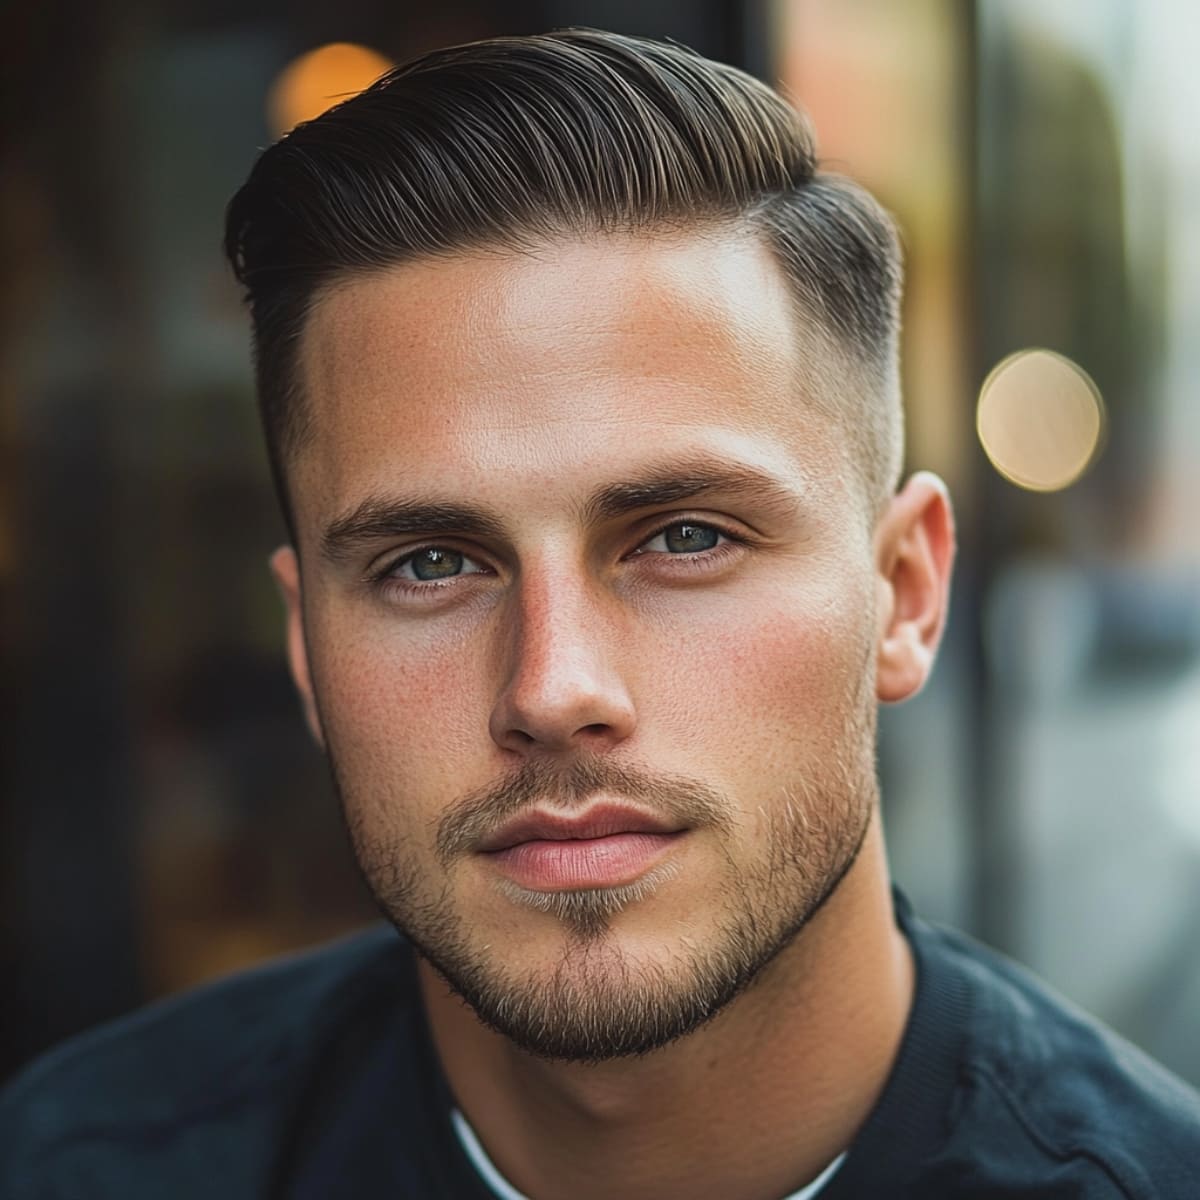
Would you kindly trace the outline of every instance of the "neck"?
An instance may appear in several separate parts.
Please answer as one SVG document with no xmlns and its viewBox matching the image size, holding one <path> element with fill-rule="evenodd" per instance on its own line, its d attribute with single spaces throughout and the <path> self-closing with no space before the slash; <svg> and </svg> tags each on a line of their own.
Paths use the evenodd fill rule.
<svg viewBox="0 0 1200 1200">
<path fill-rule="evenodd" d="M 734 1198 L 785 1195 L 815 1178 L 851 1141 L 877 1101 L 898 1050 L 913 995 L 913 965 L 907 944 L 894 922 L 882 836 L 876 819 L 852 869 L 807 926 L 742 995 L 703 1029 L 645 1057 L 588 1065 L 544 1061 L 531 1056 L 480 1023 L 425 962 L 420 963 L 421 984 L 434 1041 L 452 1091 L 495 1165 L 514 1186 L 535 1200 L 678 1196 Z"/>
</svg>

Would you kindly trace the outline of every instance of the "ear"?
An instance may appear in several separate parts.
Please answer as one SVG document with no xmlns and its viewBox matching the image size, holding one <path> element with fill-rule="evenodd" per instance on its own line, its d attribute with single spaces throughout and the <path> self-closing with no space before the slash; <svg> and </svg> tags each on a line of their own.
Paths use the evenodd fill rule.
<svg viewBox="0 0 1200 1200">
<path fill-rule="evenodd" d="M 917 693 L 930 675 L 947 616 L 950 577 L 955 548 L 953 516 L 945 483 L 927 471 L 916 474 L 892 500 L 876 526 L 875 544 L 878 596 L 878 627 L 876 677 L 876 697 L 882 702 L 899 702 Z"/>
<path fill-rule="evenodd" d="M 285 545 L 278 548 L 270 557 L 270 568 L 285 604 L 287 651 L 291 673 L 302 702 L 305 717 L 311 733 L 320 746 L 324 748 L 325 742 L 312 687 L 304 629 L 300 571 L 298 557 L 292 546 Z"/>
</svg>

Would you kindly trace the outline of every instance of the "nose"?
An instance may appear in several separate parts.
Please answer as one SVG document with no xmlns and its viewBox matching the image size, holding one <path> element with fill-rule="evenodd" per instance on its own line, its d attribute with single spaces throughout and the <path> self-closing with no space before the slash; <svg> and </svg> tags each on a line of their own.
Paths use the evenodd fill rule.
<svg viewBox="0 0 1200 1200">
<path fill-rule="evenodd" d="M 590 594 L 585 582 L 563 576 L 522 581 L 510 623 L 504 682 L 489 720 L 491 737 L 501 748 L 523 754 L 580 750 L 600 753 L 631 736 L 636 724 L 635 706 L 616 658 L 620 633 L 600 599 Z"/>
</svg>

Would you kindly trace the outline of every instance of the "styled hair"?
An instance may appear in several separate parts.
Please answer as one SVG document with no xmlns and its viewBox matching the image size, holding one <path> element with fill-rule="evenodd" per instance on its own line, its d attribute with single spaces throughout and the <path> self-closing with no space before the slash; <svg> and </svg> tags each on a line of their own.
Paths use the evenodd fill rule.
<svg viewBox="0 0 1200 1200">
<path fill-rule="evenodd" d="M 482 247 L 521 248 L 563 236 L 666 231 L 730 224 L 762 237 L 784 272 L 803 321 L 817 324 L 821 341 L 837 350 L 858 382 L 837 400 L 872 502 L 877 504 L 896 486 L 902 441 L 897 358 L 902 267 L 894 223 L 866 191 L 849 180 L 819 171 L 807 121 L 777 93 L 747 74 L 678 45 L 590 30 L 570 29 L 539 36 L 498 38 L 434 51 L 394 68 L 361 93 L 296 128 L 263 152 L 226 211 L 225 249 L 251 309 L 259 402 L 271 463 L 285 518 L 292 522 L 285 466 L 311 429 L 299 366 L 299 341 L 316 295 L 333 282 L 425 257 Z"/>
</svg>

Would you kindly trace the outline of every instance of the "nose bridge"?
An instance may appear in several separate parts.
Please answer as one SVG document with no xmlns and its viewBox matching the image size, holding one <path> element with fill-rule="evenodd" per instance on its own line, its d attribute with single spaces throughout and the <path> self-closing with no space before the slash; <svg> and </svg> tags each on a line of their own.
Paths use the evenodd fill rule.
<svg viewBox="0 0 1200 1200">
<path fill-rule="evenodd" d="M 585 571 L 564 557 L 547 555 L 524 569 L 514 592 L 504 684 L 492 720 L 493 738 L 509 748 L 565 748 L 583 741 L 621 740 L 633 730 L 633 705 L 616 657 L 618 633 L 604 599 Z"/>
<path fill-rule="evenodd" d="M 601 613 L 582 575 L 565 564 L 547 565 L 526 574 L 519 589 L 517 605 L 517 659 L 513 669 L 552 681 L 563 681 L 579 673 L 588 673 L 588 661 L 599 649 Z"/>
</svg>

